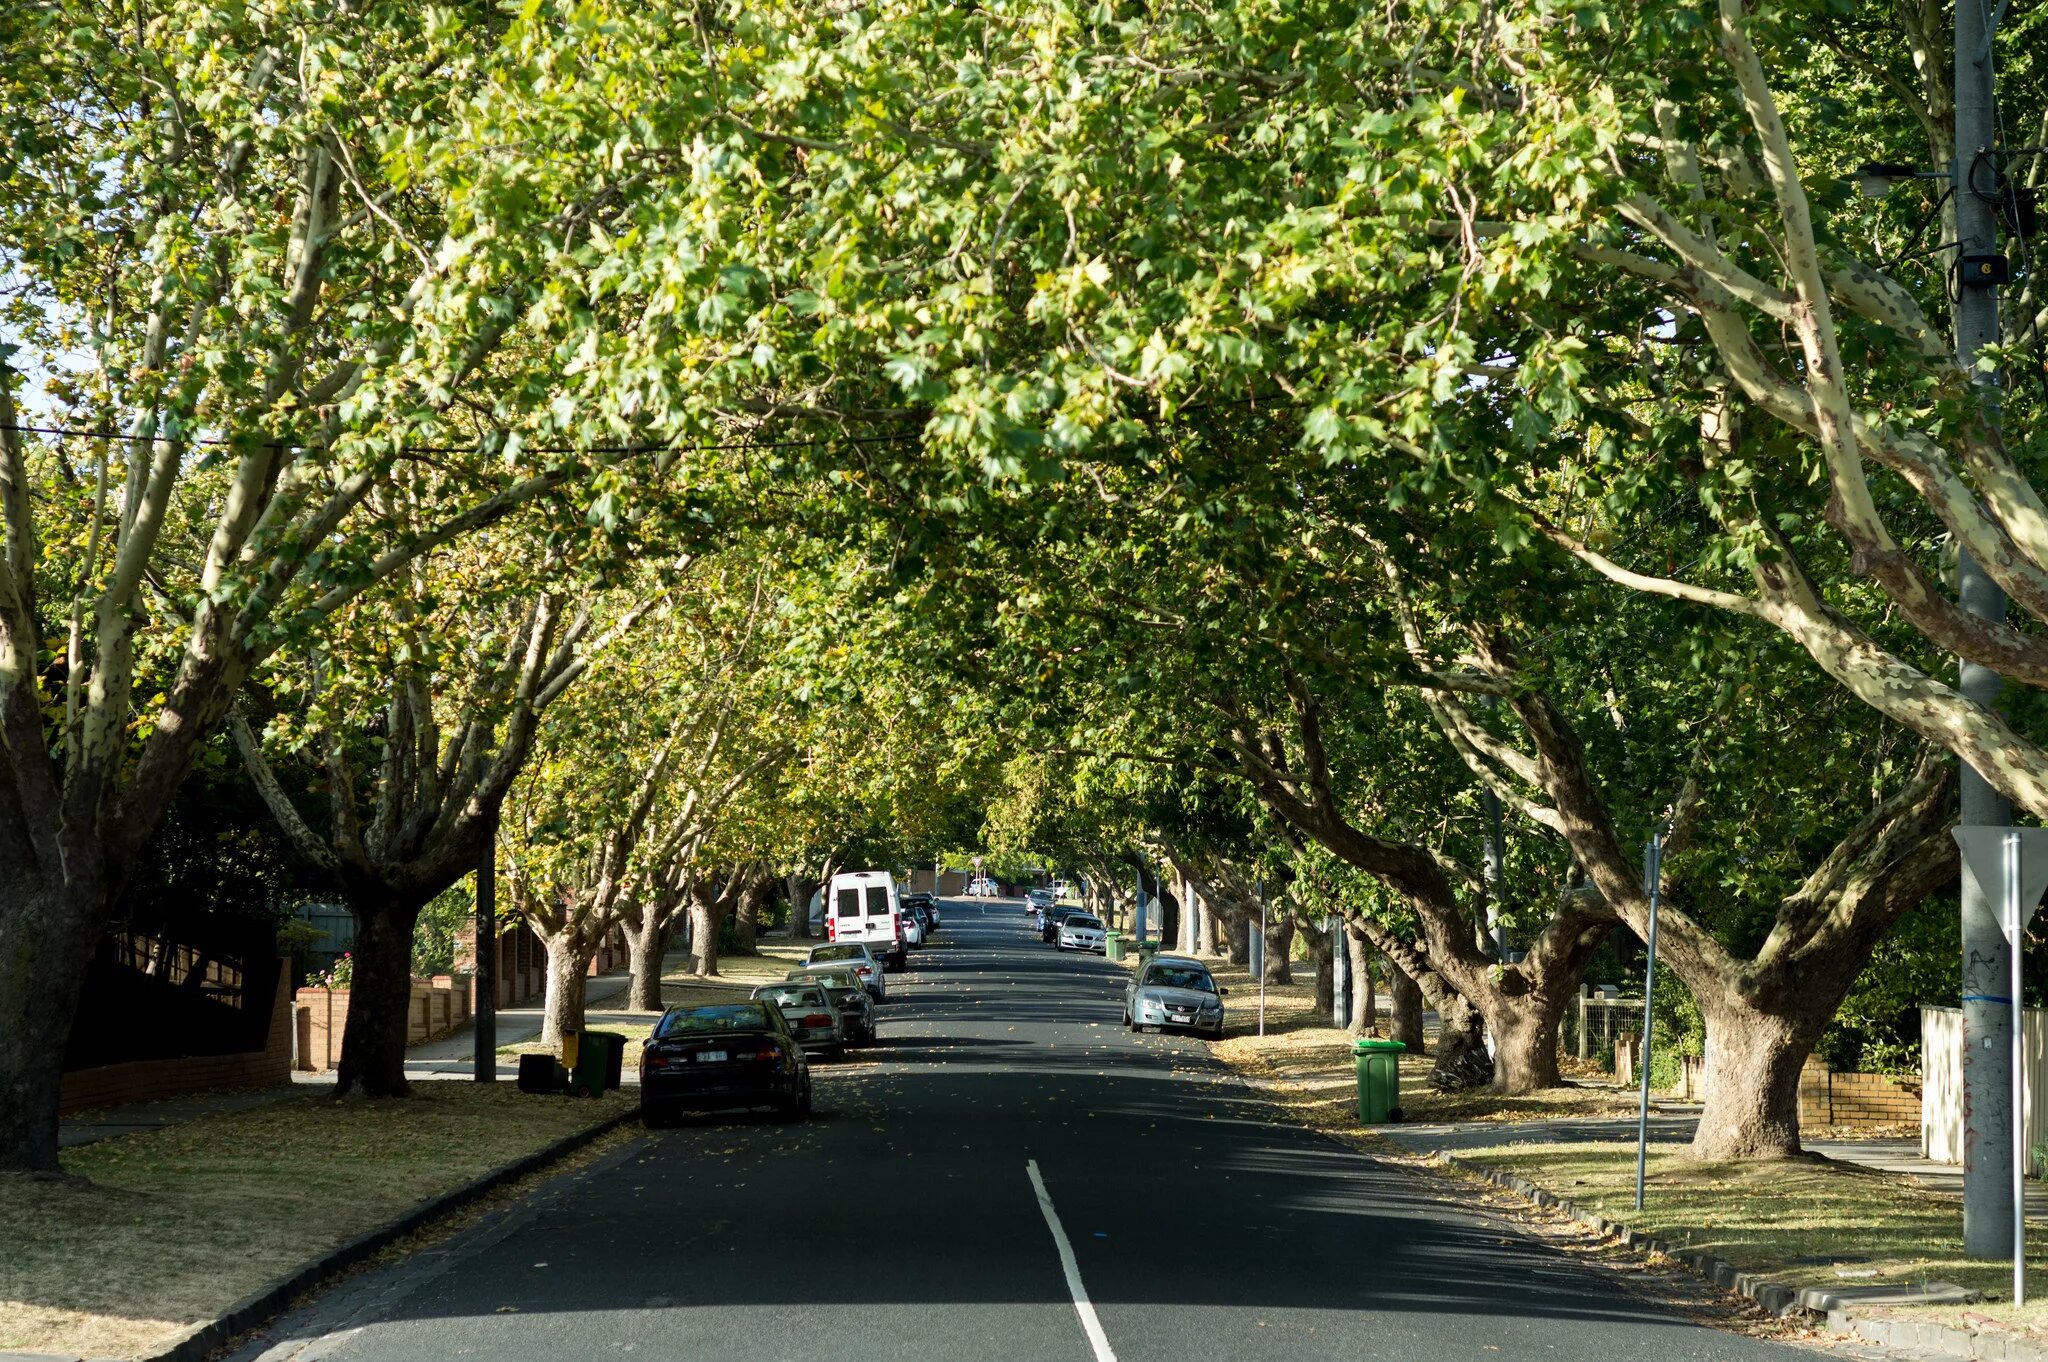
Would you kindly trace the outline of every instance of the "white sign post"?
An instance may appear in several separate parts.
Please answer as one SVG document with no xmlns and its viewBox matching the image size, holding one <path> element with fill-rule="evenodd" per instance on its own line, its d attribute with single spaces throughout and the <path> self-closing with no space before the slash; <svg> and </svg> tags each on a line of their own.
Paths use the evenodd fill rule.
<svg viewBox="0 0 2048 1362">
<path fill-rule="evenodd" d="M 2001 928 L 2012 948 L 2009 1005 L 2011 1009 L 2011 1089 L 2009 1117 L 2012 1133 L 2013 1259 L 2013 1304 L 2025 1304 L 2024 1246 L 2025 1242 L 2024 1179 L 2029 1157 L 2025 1141 L 2025 1093 L 2022 964 L 2024 932 L 2048 887 L 2048 828 L 1958 827 L 1951 830 L 1960 850 L 1963 869 L 1986 900 L 2001 903 Z"/>
</svg>

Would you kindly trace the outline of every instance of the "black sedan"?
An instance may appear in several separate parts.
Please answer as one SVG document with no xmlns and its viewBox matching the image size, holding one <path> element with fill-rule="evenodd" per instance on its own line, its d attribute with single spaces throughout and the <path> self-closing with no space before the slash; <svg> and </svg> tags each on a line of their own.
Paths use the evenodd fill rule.
<svg viewBox="0 0 2048 1362">
<path fill-rule="evenodd" d="M 669 1009 L 643 1046 L 641 1069 L 641 1114 L 645 1126 L 665 1126 L 682 1110 L 768 1107 L 793 1120 L 809 1114 L 812 1102 L 811 1079 L 802 1049 L 778 1008 L 768 1000 Z"/>
</svg>

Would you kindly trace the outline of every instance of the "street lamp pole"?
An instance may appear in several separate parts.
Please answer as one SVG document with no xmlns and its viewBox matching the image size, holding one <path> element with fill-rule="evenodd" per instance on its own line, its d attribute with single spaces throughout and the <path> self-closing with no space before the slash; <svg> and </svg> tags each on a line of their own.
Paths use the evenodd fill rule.
<svg viewBox="0 0 2048 1362">
<path fill-rule="evenodd" d="M 1963 1230 L 1966 1255 L 1994 1259 L 2008 1253 L 2015 1206 L 2009 1178 L 2017 1113 L 2005 1110 L 2013 1085 L 2010 1025 L 2015 1000 L 2005 996 L 2015 943 L 2005 940 L 1999 904 L 1967 875 L 1961 886 L 1961 916 L 1964 1155 Z M 1990 22 L 1986 6 L 1961 2 L 1955 6 L 1954 62 L 1955 132 L 1952 199 L 1956 220 L 1955 328 L 1958 360 L 1974 382 L 1987 422 L 1998 420 L 1999 396 L 1997 374 L 1977 367 L 1981 350 L 1999 339 L 1997 247 L 1995 209 L 1998 169 L 1989 156 L 1997 141 Z M 1966 762 L 1960 770 L 1960 824 L 1965 827 L 2009 827 L 2011 804 Z M 2006 595 L 1968 552 L 1959 554 L 1958 598 L 1965 612 L 2001 624 L 2006 617 Z M 1988 709 L 1996 708 L 2003 682 L 1991 668 L 1963 660 L 1958 687 L 1967 699 Z"/>
</svg>

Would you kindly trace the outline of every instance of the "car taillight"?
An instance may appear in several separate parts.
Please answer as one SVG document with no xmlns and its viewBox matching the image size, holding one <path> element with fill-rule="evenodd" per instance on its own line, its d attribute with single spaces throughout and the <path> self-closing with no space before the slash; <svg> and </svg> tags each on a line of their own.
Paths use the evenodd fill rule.
<svg viewBox="0 0 2048 1362">
<path fill-rule="evenodd" d="M 642 1068 L 666 1068 L 671 1061 L 669 1056 L 658 1052 L 648 1052 L 643 1055 Z"/>
<path fill-rule="evenodd" d="M 873 973 L 873 967 L 864 965 L 856 968 L 857 974 L 864 978 L 872 977 Z"/>
<path fill-rule="evenodd" d="M 758 1048 L 753 1057 L 757 1062 L 778 1062 L 782 1056 L 780 1048 L 772 1044 L 763 1044 Z"/>
<path fill-rule="evenodd" d="M 803 1028 L 810 1029 L 828 1027 L 834 1024 L 831 1017 L 818 1014 L 813 1014 L 803 1017 L 800 1024 Z"/>
</svg>

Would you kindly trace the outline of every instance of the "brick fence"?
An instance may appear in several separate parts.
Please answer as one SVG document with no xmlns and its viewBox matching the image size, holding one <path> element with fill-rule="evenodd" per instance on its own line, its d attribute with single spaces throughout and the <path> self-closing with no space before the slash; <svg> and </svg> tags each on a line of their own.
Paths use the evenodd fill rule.
<svg viewBox="0 0 2048 1362">
<path fill-rule="evenodd" d="M 288 961 L 280 961 L 271 1017 L 264 1048 L 258 1051 L 125 1062 L 66 1072 L 60 1092 L 60 1115 L 114 1104 L 149 1101 L 223 1089 L 286 1085 L 291 1081 L 293 1009 Z"/>
<path fill-rule="evenodd" d="M 1867 1126 L 1916 1123 L 1920 1120 L 1922 1081 L 1917 1077 L 1894 1077 L 1874 1073 L 1834 1071 L 1819 1057 L 1810 1057 L 1800 1073 L 1799 1118 L 1802 1127 L 1833 1126 Z M 1681 1058 L 1680 1077 L 1673 1094 L 1690 1101 L 1704 1098 L 1703 1059 L 1689 1056 Z"/>
<path fill-rule="evenodd" d="M 294 999 L 298 1037 L 298 1069 L 307 1072 L 329 1072 L 338 1062 L 350 1004 L 350 989 L 301 988 Z M 410 999 L 406 1045 L 411 1046 L 446 1034 L 470 1018 L 471 982 L 440 974 L 429 980 L 413 979 Z"/>
</svg>

